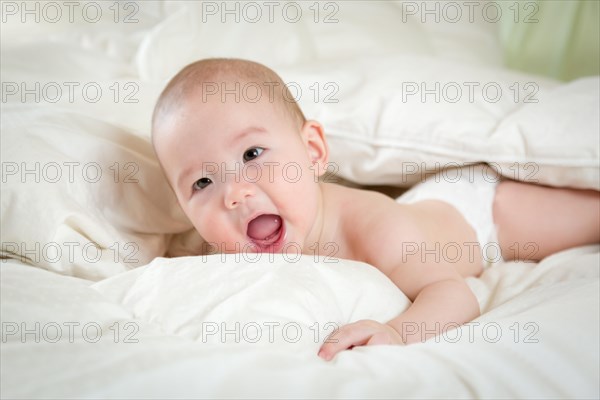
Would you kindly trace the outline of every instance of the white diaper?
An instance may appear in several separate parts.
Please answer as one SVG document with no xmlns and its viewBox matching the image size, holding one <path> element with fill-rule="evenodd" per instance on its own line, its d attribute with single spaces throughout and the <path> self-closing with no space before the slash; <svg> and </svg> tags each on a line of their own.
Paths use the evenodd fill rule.
<svg viewBox="0 0 600 400">
<path fill-rule="evenodd" d="M 413 203 L 423 200 L 441 200 L 455 207 L 475 231 L 482 251 L 484 268 L 503 262 L 497 237 L 497 229 L 493 221 L 492 207 L 496 188 L 502 177 L 490 167 L 485 165 L 478 165 L 464 167 L 459 169 L 447 170 L 428 177 L 425 181 L 416 185 L 395 200 L 406 204 Z"/>
</svg>

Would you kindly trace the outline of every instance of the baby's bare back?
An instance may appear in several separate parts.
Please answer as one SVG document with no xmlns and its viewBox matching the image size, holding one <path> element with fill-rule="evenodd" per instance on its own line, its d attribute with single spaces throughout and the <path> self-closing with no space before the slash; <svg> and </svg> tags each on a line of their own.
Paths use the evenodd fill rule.
<svg viewBox="0 0 600 400">
<path fill-rule="evenodd" d="M 326 210 L 326 223 L 333 222 L 338 225 L 336 242 L 339 248 L 339 257 L 353 259 L 370 263 L 388 275 L 396 268 L 406 263 L 421 263 L 429 265 L 435 265 L 440 269 L 451 268 L 464 277 L 480 275 L 482 268 L 482 260 L 480 247 L 474 230 L 454 207 L 442 201 L 436 200 L 426 200 L 410 204 L 401 204 L 378 192 L 348 188 L 337 185 L 325 184 L 324 191 Z"/>
</svg>

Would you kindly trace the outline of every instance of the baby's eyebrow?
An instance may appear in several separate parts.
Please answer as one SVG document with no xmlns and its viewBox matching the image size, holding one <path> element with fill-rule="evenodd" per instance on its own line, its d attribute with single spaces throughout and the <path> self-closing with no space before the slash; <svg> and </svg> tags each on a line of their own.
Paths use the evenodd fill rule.
<svg viewBox="0 0 600 400">
<path fill-rule="evenodd" d="M 235 142 L 240 140 L 246 136 L 256 133 L 261 134 L 265 134 L 268 132 L 265 128 L 257 126 L 251 126 L 244 129 L 232 137 L 231 142 L 231 143 L 235 143 Z"/>
</svg>

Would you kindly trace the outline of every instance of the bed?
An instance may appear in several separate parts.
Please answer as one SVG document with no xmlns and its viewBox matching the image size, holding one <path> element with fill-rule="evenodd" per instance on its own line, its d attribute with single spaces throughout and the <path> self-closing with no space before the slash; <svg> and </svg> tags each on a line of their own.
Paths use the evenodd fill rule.
<svg viewBox="0 0 600 400">
<path fill-rule="evenodd" d="M 344 352 L 328 363 L 315 356 L 320 345 L 337 325 L 367 318 L 385 322 L 409 306 L 408 298 L 373 266 L 332 256 L 296 255 L 203 255 L 206 247 L 176 203 L 148 141 L 153 104 L 168 79 L 184 65 L 200 58 L 230 56 L 253 59 L 274 68 L 294 90 L 305 114 L 324 123 L 331 152 L 333 178 L 359 186 L 403 190 L 436 173 L 449 179 L 480 164 L 512 179 L 549 185 L 600 190 L 600 79 L 595 75 L 564 81 L 506 68 L 498 26 L 476 11 L 473 19 L 426 21 L 418 2 L 373 2 L 275 3 L 271 22 L 265 3 L 159 2 L 78 2 L 71 15 L 63 3 L 32 3 L 30 15 L 16 2 L 2 2 L 2 199 L 0 396 L 6 398 L 589 398 L 600 398 L 600 245 L 564 250 L 537 263 L 504 262 L 467 281 L 479 300 L 482 313 L 475 321 L 426 342 L 408 346 L 373 346 Z"/>
</svg>

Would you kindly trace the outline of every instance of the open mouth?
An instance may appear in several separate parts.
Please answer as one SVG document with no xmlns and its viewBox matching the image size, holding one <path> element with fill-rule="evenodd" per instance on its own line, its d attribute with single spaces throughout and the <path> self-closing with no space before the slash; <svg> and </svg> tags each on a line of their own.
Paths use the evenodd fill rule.
<svg viewBox="0 0 600 400">
<path fill-rule="evenodd" d="M 283 220 L 279 215 L 271 214 L 262 214 L 250 221 L 247 228 L 247 235 L 259 249 L 261 251 L 277 251 L 279 246 L 281 245 L 285 230 Z"/>
</svg>

